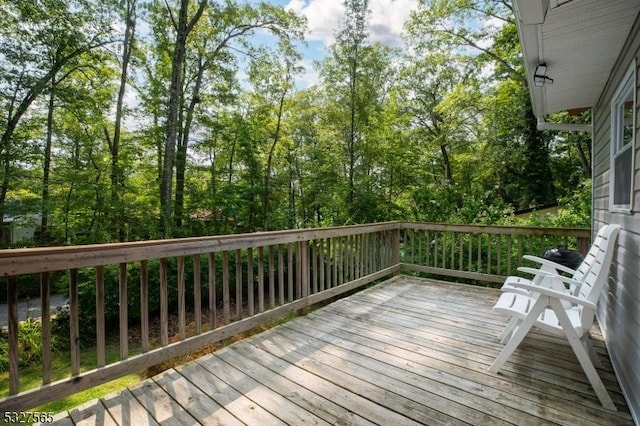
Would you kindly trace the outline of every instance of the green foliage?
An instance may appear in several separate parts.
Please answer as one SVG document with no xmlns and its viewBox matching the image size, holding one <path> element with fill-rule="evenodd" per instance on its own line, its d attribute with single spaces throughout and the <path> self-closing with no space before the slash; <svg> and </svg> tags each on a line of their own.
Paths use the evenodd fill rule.
<svg viewBox="0 0 640 426">
<path fill-rule="evenodd" d="M 534 213 L 525 219 L 517 221 L 517 223 L 534 226 L 559 227 L 573 227 L 590 228 L 592 225 L 591 211 L 592 205 L 592 184 L 590 180 L 584 180 L 572 194 L 566 197 L 561 198 L 558 211 L 553 213 L 539 214 Z"/>
<path fill-rule="evenodd" d="M 39 320 L 29 319 L 20 323 L 18 330 L 18 344 L 19 366 L 24 367 L 38 363 L 42 358 L 42 325 Z M 57 319 L 53 319 L 50 349 L 54 354 L 68 348 L 68 332 L 65 340 L 65 336 L 58 332 Z M 0 334 L 0 372 L 6 371 L 9 364 L 9 349 L 8 334 Z"/>
<path fill-rule="evenodd" d="M 261 3 L 187 1 L 187 18 L 194 19 L 185 39 L 179 38 L 171 17 L 178 18 L 178 2 L 143 2 L 128 19 L 124 2 L 54 1 L 42 3 L 4 2 L 0 37 L 0 52 L 6 60 L 0 63 L 0 128 L 11 133 L 0 148 L 0 188 L 6 188 L 0 207 L 6 214 L 35 216 L 46 211 L 46 239 L 31 243 L 45 245 L 92 243 L 332 225 L 403 219 L 466 223 L 496 223 L 514 210 L 568 198 L 590 173 L 590 142 L 584 135 L 537 132 L 523 73 L 516 29 L 508 2 L 425 0 L 406 25 L 405 52 L 372 41 L 368 33 L 369 1 L 345 0 L 347 13 L 326 58 L 316 65 L 320 81 L 308 87 L 296 83 L 305 21 L 289 10 Z M 112 136 L 118 124 L 113 114 L 121 85 L 124 19 L 134 20 L 136 31 L 124 97 L 135 100 L 124 105 L 119 152 L 114 153 Z M 171 201 L 161 200 L 161 183 L 168 173 L 162 166 L 174 153 Z M 11 105 L 19 105 L 22 98 L 28 103 L 11 130 Z M 169 110 L 177 106 L 171 118 L 176 125 L 175 148 L 167 138 Z M 576 118 L 560 113 L 549 119 L 562 122 L 589 122 L 588 113 Z M 47 135 L 51 135 L 50 177 L 45 180 Z M 586 215 L 572 210 L 565 222 L 584 222 Z M 185 47 L 180 64 L 173 64 L 175 47 Z M 75 48 L 82 50 L 58 63 L 56 57 Z M 173 216 L 160 225 L 161 210 Z M 172 86 L 172 77 L 180 77 L 181 84 Z M 52 113 L 51 126 L 47 127 L 47 111 Z M 132 268 L 130 283 L 139 279 Z M 106 270 L 112 281 L 118 272 Z"/>
</svg>

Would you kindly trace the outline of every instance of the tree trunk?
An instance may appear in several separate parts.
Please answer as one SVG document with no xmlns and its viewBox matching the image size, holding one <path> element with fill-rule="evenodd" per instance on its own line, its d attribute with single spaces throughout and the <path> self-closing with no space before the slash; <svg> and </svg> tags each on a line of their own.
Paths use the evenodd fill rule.
<svg viewBox="0 0 640 426">
<path fill-rule="evenodd" d="M 189 140 L 190 138 L 190 129 L 193 123 L 195 108 L 199 101 L 200 92 L 206 64 L 201 60 L 198 68 L 196 80 L 192 93 L 191 99 L 186 111 L 186 116 L 184 120 L 182 135 L 176 154 L 176 183 L 175 204 L 174 211 L 175 223 L 177 227 L 181 227 L 183 222 L 184 208 L 184 193 L 186 166 L 186 160 Z"/>
<path fill-rule="evenodd" d="M 114 128 L 114 132 L 112 140 L 107 139 L 111 156 L 111 169 L 110 173 L 111 183 L 111 203 L 113 208 L 113 212 L 110 216 L 110 224 L 121 242 L 125 240 L 123 224 L 124 210 L 121 194 L 124 187 L 124 179 L 119 160 L 122 121 L 123 117 L 124 99 L 128 75 L 128 69 L 135 39 L 136 11 L 136 0 L 127 0 L 125 19 L 126 24 L 123 45 L 122 64 L 119 89 L 117 99 Z"/>
<path fill-rule="evenodd" d="M 272 144 L 270 148 L 268 158 L 264 182 L 263 205 L 263 230 L 269 230 L 269 205 L 270 179 L 272 164 L 276 146 L 280 138 L 281 126 L 285 100 L 288 89 L 287 86 L 289 83 L 290 75 L 288 69 L 286 79 L 279 101 L 279 104 L 277 114 L 277 122 Z"/>
<path fill-rule="evenodd" d="M 590 159 L 591 158 L 590 151 L 589 154 L 585 154 L 584 150 L 580 141 L 580 139 L 576 139 L 576 146 L 580 161 L 584 174 L 584 176 L 590 179 L 592 176 L 592 171 Z"/>
<path fill-rule="evenodd" d="M 196 13 L 190 21 L 188 18 L 189 0 L 181 0 L 179 12 L 178 21 L 174 21 L 176 36 L 172 58 L 172 68 L 169 95 L 163 163 L 162 168 L 162 176 L 160 184 L 160 206 L 161 210 L 160 227 L 163 234 L 167 237 L 171 235 L 171 222 L 172 212 L 171 207 L 174 163 L 178 136 L 179 115 L 183 89 L 182 85 L 184 68 L 184 61 L 186 53 L 186 42 L 189 34 L 202 15 L 207 4 L 207 0 L 202 0 Z"/>
<path fill-rule="evenodd" d="M 444 167 L 444 180 L 446 184 L 452 184 L 454 183 L 452 175 L 452 172 L 450 160 L 446 144 L 440 144 L 440 147 L 442 155 Z"/>
<path fill-rule="evenodd" d="M 50 163 L 51 165 L 51 154 L 53 134 L 53 123 L 55 103 L 55 93 L 56 85 L 54 76 L 51 81 L 51 86 L 49 95 L 48 112 L 47 117 L 45 146 L 43 164 L 42 194 L 41 201 L 41 218 L 39 239 L 41 243 L 48 241 L 48 227 L 49 205 Z"/>
</svg>

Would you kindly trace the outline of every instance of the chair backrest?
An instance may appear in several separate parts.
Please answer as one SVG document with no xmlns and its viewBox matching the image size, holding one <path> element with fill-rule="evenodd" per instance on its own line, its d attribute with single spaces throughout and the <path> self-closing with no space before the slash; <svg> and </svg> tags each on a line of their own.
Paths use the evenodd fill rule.
<svg viewBox="0 0 640 426">
<path fill-rule="evenodd" d="M 590 248 L 579 267 L 576 270 L 572 277 L 575 281 L 583 281 L 586 275 L 588 274 L 596 259 L 601 253 L 601 247 L 604 239 L 609 239 L 613 228 L 619 225 L 604 225 L 599 230 Z"/>
<path fill-rule="evenodd" d="M 599 232 L 597 237 L 591 249 L 595 248 L 591 264 L 582 280 L 582 284 L 578 292 L 578 297 L 583 298 L 597 305 L 598 300 L 607 280 L 620 227 L 619 225 L 605 225 Z M 593 322 L 595 310 L 587 308 L 583 308 L 581 314 L 581 320 L 584 331 L 588 330 Z"/>
</svg>

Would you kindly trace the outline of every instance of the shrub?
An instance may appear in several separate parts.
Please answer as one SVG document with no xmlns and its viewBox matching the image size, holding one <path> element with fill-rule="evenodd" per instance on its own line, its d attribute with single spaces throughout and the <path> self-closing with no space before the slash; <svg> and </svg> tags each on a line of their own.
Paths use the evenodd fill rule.
<svg viewBox="0 0 640 426">
<path fill-rule="evenodd" d="M 23 367 L 39 362 L 42 358 L 42 325 L 40 320 L 33 319 L 29 319 L 19 324 L 18 333 L 18 343 L 19 365 Z M 9 360 L 9 350 L 8 333 L 3 333 L 0 337 L 0 371 L 7 371 Z M 52 328 L 51 341 L 51 352 L 58 352 L 68 348 L 68 331 L 66 337 L 55 331 L 55 324 Z"/>
</svg>

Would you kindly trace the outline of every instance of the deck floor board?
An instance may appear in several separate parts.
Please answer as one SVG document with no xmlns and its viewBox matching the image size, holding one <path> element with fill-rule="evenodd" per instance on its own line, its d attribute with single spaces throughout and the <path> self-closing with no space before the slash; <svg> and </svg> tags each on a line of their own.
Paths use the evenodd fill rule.
<svg viewBox="0 0 640 426">
<path fill-rule="evenodd" d="M 494 290 L 451 283 L 400 276 L 336 302 L 175 369 L 171 369 L 126 390 L 83 405 L 64 415 L 56 415 L 56 424 L 98 424 L 143 425 L 147 424 L 268 425 L 414 425 L 419 424 L 536 425 L 540 424 L 633 425 L 632 420 L 614 375 L 597 324 L 592 332 L 596 351 L 602 359 L 603 368 L 598 370 L 618 409 L 614 412 L 603 409 L 566 341 L 542 332 L 532 332 L 497 375 L 487 370 L 502 348 L 498 337 L 507 320 L 490 311 L 499 294 Z"/>
</svg>

